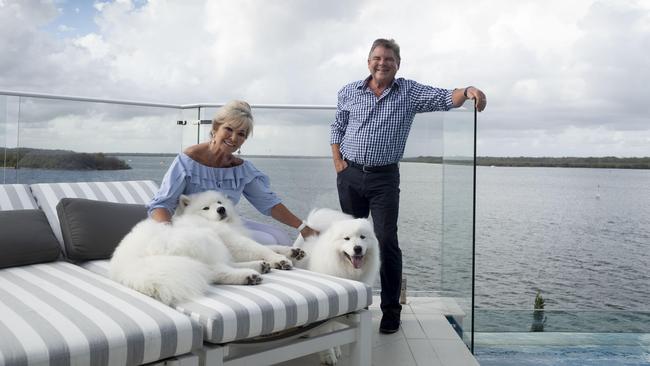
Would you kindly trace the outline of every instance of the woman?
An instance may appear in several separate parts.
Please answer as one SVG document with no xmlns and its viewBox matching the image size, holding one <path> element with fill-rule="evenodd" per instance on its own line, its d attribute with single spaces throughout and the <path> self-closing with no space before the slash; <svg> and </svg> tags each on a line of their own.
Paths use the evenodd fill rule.
<svg viewBox="0 0 650 366">
<path fill-rule="evenodd" d="M 210 141 L 189 147 L 175 158 L 164 177 L 159 191 L 148 206 L 150 217 L 159 222 L 170 222 L 181 194 L 190 194 L 210 190 L 216 190 L 222 192 L 236 204 L 243 194 L 258 211 L 298 230 L 304 238 L 316 233 L 286 207 L 271 189 L 269 177 L 260 171 L 250 162 L 233 155 L 243 144 L 252 133 L 253 119 L 249 104 L 242 101 L 231 101 L 219 110 L 213 120 Z M 281 230 L 272 226 L 244 220 L 254 239 L 263 244 L 291 244 L 287 235 Z"/>
</svg>

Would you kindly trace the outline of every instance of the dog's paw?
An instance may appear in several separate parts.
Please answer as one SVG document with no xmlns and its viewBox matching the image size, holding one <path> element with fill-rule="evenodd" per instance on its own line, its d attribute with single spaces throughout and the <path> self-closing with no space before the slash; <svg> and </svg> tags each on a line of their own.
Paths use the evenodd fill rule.
<svg viewBox="0 0 650 366">
<path fill-rule="evenodd" d="M 263 274 L 268 273 L 271 271 L 271 266 L 268 262 L 264 261 L 262 261 L 260 265 L 260 269 L 259 272 Z"/>
<path fill-rule="evenodd" d="M 299 260 L 303 259 L 306 255 L 306 252 L 300 248 L 292 248 L 291 250 L 291 254 L 290 256 L 292 259 Z"/>
<path fill-rule="evenodd" d="M 293 265 L 291 261 L 289 260 L 282 260 L 275 262 L 274 265 L 276 269 L 285 270 L 289 270 L 293 268 Z"/>
<path fill-rule="evenodd" d="M 334 349 L 329 349 L 324 351 L 320 352 L 320 364 L 329 366 L 336 365 L 338 361 L 338 358 L 335 353 Z"/>
<path fill-rule="evenodd" d="M 247 283 L 249 285 L 256 285 L 261 283 L 262 281 L 262 276 L 258 274 L 252 274 L 246 277 Z"/>
</svg>

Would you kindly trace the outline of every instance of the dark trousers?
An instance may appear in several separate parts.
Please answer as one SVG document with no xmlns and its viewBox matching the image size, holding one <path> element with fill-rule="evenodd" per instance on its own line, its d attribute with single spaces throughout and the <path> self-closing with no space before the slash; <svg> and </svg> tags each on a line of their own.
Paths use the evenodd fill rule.
<svg viewBox="0 0 650 366">
<path fill-rule="evenodd" d="M 398 243 L 397 226 L 399 207 L 400 178 L 398 166 L 394 164 L 394 169 L 378 172 L 365 172 L 357 168 L 350 166 L 337 175 L 337 186 L 340 204 L 342 211 L 358 218 L 364 218 L 371 214 L 375 232 L 379 242 L 381 263 L 380 271 L 381 287 L 381 312 L 399 314 L 401 307 L 399 302 L 402 272 L 402 254 Z"/>
</svg>

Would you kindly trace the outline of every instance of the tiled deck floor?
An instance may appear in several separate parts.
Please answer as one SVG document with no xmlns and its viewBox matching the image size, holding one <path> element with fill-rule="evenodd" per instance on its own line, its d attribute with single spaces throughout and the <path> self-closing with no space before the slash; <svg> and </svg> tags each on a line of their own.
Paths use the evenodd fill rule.
<svg viewBox="0 0 650 366">
<path fill-rule="evenodd" d="M 378 330 L 381 313 L 378 307 L 380 300 L 376 296 L 370 309 L 373 315 L 373 342 L 372 365 L 377 366 L 478 366 L 479 364 L 445 318 L 446 314 L 457 314 L 458 307 L 453 300 L 443 298 L 423 297 L 412 297 L 408 299 L 408 304 L 403 307 L 402 314 L 402 325 L 400 330 L 394 334 L 388 335 L 380 334 Z M 319 365 L 318 355 L 310 355 L 292 361 L 278 364 L 284 366 L 298 366 Z M 349 360 L 344 357 L 338 365 L 349 366 Z"/>
</svg>

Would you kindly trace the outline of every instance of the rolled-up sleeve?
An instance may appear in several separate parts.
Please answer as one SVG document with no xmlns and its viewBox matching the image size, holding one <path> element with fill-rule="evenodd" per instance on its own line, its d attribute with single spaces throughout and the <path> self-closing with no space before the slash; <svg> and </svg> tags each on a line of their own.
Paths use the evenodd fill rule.
<svg viewBox="0 0 650 366">
<path fill-rule="evenodd" d="M 439 88 L 421 84 L 416 82 L 412 82 L 413 84 L 410 89 L 412 100 L 414 101 L 416 113 L 439 111 L 447 111 L 452 108 L 453 104 L 452 99 L 452 90 Z"/>
<path fill-rule="evenodd" d="M 244 197 L 261 213 L 267 216 L 271 216 L 271 209 L 282 201 L 280 199 L 275 193 L 271 191 L 269 177 L 260 172 L 250 182 L 245 185 L 243 192 Z"/>
<path fill-rule="evenodd" d="M 349 111 L 344 108 L 345 104 L 346 96 L 345 87 L 339 91 L 338 96 L 337 108 L 334 122 L 331 125 L 330 144 L 340 144 L 342 141 L 348 124 L 349 118 Z"/>
<path fill-rule="evenodd" d="M 173 215 L 178 203 L 180 196 L 184 190 L 186 185 L 186 178 L 187 174 L 185 168 L 178 157 L 176 157 L 165 174 L 159 190 L 147 206 L 149 215 L 155 208 L 164 208 L 168 210 L 171 215 Z"/>
</svg>

